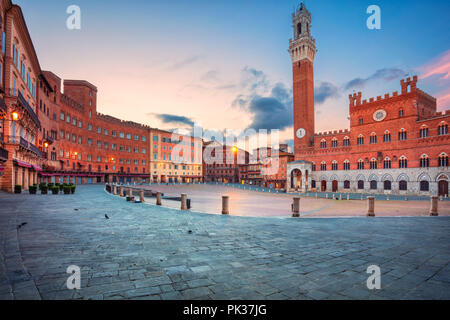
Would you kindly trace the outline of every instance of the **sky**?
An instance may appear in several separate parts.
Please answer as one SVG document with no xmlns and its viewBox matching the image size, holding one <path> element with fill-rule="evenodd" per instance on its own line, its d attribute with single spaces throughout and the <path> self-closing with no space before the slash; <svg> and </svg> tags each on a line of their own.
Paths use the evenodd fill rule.
<svg viewBox="0 0 450 320">
<path fill-rule="evenodd" d="M 288 51 L 289 41 L 293 34 L 291 14 L 301 1 L 213 0 L 138 0 L 118 1 L 96 0 L 17 0 L 17 4 L 21 6 L 43 70 L 50 70 L 64 79 L 81 79 L 89 81 L 98 87 L 98 112 L 164 129 L 189 128 L 194 122 L 210 130 L 281 129 L 281 140 L 292 140 L 292 65 Z M 311 32 L 316 41 L 317 52 L 314 66 L 315 90 L 316 132 L 348 128 L 348 95 L 361 90 L 365 99 L 400 90 L 400 79 L 415 75 L 419 76 L 418 87 L 438 99 L 438 110 L 450 109 L 450 0 L 423 1 L 307 0 L 305 4 L 312 16 Z M 81 30 L 68 30 L 66 8 L 71 5 L 78 5 L 81 10 Z M 381 10 L 381 30 L 369 30 L 365 24 L 369 16 L 366 12 L 369 5 L 378 5 Z"/>
</svg>

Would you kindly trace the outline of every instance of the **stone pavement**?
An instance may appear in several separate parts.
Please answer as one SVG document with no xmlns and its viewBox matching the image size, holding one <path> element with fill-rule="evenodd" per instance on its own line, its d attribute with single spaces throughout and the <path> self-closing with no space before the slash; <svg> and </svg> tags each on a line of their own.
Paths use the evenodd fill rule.
<svg viewBox="0 0 450 320">
<path fill-rule="evenodd" d="M 0 193 L 0 299 L 439 299 L 450 299 L 450 217 L 292 219 L 239 217 L 191 213 L 145 204 L 133 204 L 104 192 L 102 186 L 78 186 L 76 195 L 13 195 Z M 81 267 L 81 289 L 73 292 L 66 287 L 67 269 L 71 264 Z M 366 271 L 369 265 L 378 265 L 381 269 L 381 290 L 367 290 L 366 282 L 369 275 Z"/>
</svg>

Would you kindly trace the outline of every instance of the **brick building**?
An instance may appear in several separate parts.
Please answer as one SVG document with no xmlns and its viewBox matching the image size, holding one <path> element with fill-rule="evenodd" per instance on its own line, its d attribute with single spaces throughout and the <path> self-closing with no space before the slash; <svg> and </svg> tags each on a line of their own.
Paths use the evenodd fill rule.
<svg viewBox="0 0 450 320">
<path fill-rule="evenodd" d="M 203 151 L 203 176 L 204 182 L 240 183 L 248 178 L 247 168 L 249 161 L 249 154 L 248 152 L 237 147 L 224 145 L 221 144 L 216 141 L 211 141 L 209 142 L 204 142 Z"/>
<path fill-rule="evenodd" d="M 41 169 L 42 161 L 42 153 L 37 146 L 39 131 L 41 127 L 41 123 L 38 117 L 37 100 L 37 84 L 41 70 L 37 56 L 32 42 L 20 7 L 7 0 L 1 0 L 0 5 L 0 34 L 2 39 L 0 54 L 0 122 L 1 126 L 0 141 L 0 188 L 9 192 L 13 191 L 15 185 L 21 185 L 24 190 L 38 181 L 38 173 Z"/>
<path fill-rule="evenodd" d="M 263 176 L 264 180 L 264 187 L 274 189 L 282 190 L 286 190 L 287 170 L 288 163 L 294 161 L 294 154 L 288 152 L 288 148 L 286 144 L 281 144 L 277 153 L 269 156 L 267 160 L 266 158 L 263 165 L 263 170 L 266 169 Z"/>
<path fill-rule="evenodd" d="M 202 148 L 203 146 L 201 138 L 187 136 L 153 128 L 150 131 L 151 144 L 150 149 L 150 161 L 151 181 L 155 183 L 196 183 L 202 181 Z"/>
<path fill-rule="evenodd" d="M 349 96 L 350 129 L 338 130 L 321 133 L 314 132 L 314 95 L 313 64 L 316 51 L 315 41 L 310 32 L 311 16 L 303 3 L 293 15 L 294 39 L 290 39 L 290 52 L 293 64 L 294 136 L 295 161 L 288 164 L 286 181 L 289 191 L 298 190 L 305 192 L 311 190 L 351 192 L 417 194 L 437 194 L 447 196 L 450 177 L 448 162 L 448 154 L 450 150 L 450 136 L 448 132 L 448 124 L 450 120 L 450 112 L 437 112 L 436 99 L 417 88 L 418 76 L 401 81 L 401 91 L 363 101 L 361 92 Z"/>
<path fill-rule="evenodd" d="M 63 80 L 50 71 L 42 71 L 20 7 L 12 4 L 10 0 L 0 0 L 0 33 L 2 37 L 0 61 L 0 189 L 12 192 L 15 185 L 21 185 L 25 191 L 30 184 L 41 182 L 61 182 L 81 184 L 106 182 L 135 183 L 164 182 L 201 182 L 202 168 L 202 139 L 178 135 L 134 122 L 122 120 L 97 112 L 97 87 L 87 81 L 81 80 Z"/>
</svg>

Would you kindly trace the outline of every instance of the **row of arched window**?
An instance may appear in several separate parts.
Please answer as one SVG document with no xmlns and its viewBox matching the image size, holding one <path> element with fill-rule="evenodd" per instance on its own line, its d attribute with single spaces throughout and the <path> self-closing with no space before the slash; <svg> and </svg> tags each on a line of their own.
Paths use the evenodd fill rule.
<svg viewBox="0 0 450 320">
<path fill-rule="evenodd" d="M 373 158 L 369 162 L 368 167 L 363 159 L 359 159 L 357 162 L 357 170 L 372 169 L 382 169 L 378 167 L 378 163 L 377 159 Z M 449 167 L 449 156 L 444 152 L 439 155 L 437 165 L 439 167 Z M 420 158 L 420 168 L 426 168 L 430 167 L 430 161 L 429 157 L 424 153 Z M 405 156 L 401 156 L 398 161 L 398 168 L 408 168 L 408 160 Z M 392 160 L 387 156 L 383 161 L 383 169 L 392 169 Z M 342 170 L 351 170 L 350 162 L 349 160 L 345 160 L 342 165 Z M 339 169 L 338 161 L 334 160 L 331 165 L 331 170 L 335 171 Z M 325 161 L 320 162 L 320 171 L 327 171 L 327 165 Z M 314 162 L 312 165 L 312 171 L 316 171 L 316 165 Z"/>
<path fill-rule="evenodd" d="M 446 135 L 449 133 L 448 128 L 448 124 L 443 121 L 438 127 L 437 131 L 438 135 Z M 407 129 L 401 128 L 398 133 L 398 140 L 401 141 L 407 140 L 408 133 L 407 135 Z M 423 125 L 420 130 L 420 138 L 425 138 L 429 136 L 429 128 L 425 125 Z M 390 131 L 386 130 L 383 135 L 383 142 L 387 143 L 392 141 Z M 378 140 L 376 133 L 372 132 L 369 140 L 370 144 L 377 144 Z M 365 142 L 364 135 L 360 134 L 357 138 L 357 145 L 364 145 Z M 350 138 L 347 136 L 345 136 L 342 142 L 342 146 L 350 146 Z M 331 147 L 335 148 L 339 146 L 338 138 L 333 138 L 331 142 Z M 322 139 L 320 143 L 320 148 L 323 149 L 327 148 L 327 143 L 326 139 Z"/>
<path fill-rule="evenodd" d="M 420 191 L 429 191 L 430 187 L 429 185 L 429 181 L 424 180 L 419 183 L 420 187 Z M 390 180 L 386 180 L 382 182 L 383 184 L 383 190 L 387 191 L 392 190 L 392 183 Z M 408 182 L 404 180 L 400 180 L 402 181 L 399 181 L 399 187 L 398 185 L 400 191 L 407 191 L 408 186 Z M 370 190 L 377 190 L 378 188 L 378 184 L 379 182 L 375 180 L 371 180 L 373 181 L 369 181 L 370 186 Z M 360 190 L 364 190 L 365 186 L 365 181 L 363 180 L 358 180 L 357 183 L 357 189 Z M 344 189 L 350 189 L 350 181 L 345 179 L 344 184 Z M 312 180 L 311 186 L 312 188 L 316 188 L 316 181 Z"/>
</svg>

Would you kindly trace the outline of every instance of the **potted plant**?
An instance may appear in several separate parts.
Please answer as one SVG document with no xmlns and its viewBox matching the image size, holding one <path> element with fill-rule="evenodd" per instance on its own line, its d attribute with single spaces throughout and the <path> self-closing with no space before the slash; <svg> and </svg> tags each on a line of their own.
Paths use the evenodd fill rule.
<svg viewBox="0 0 450 320">
<path fill-rule="evenodd" d="M 20 185 L 15 185 L 14 189 L 14 193 L 16 194 L 20 194 L 22 191 L 22 186 Z"/>
<path fill-rule="evenodd" d="M 71 187 L 67 185 L 66 184 L 63 188 L 64 195 L 65 194 L 71 194 Z"/>
<path fill-rule="evenodd" d="M 43 190 L 41 189 L 45 186 L 46 188 L 47 184 L 45 183 L 40 183 L 39 186 L 39 190 Z"/>
<path fill-rule="evenodd" d="M 52 186 L 51 188 L 52 194 L 56 195 L 59 194 L 60 190 L 60 188 L 55 186 Z"/>
<path fill-rule="evenodd" d="M 41 193 L 42 194 L 48 194 L 48 186 L 45 184 L 44 184 L 40 187 Z"/>
<path fill-rule="evenodd" d="M 48 187 L 51 189 L 54 185 L 54 183 L 48 183 Z"/>
<path fill-rule="evenodd" d="M 37 186 L 33 185 L 34 186 L 30 186 L 29 189 L 29 193 L 32 194 L 36 194 L 37 192 Z"/>
<path fill-rule="evenodd" d="M 70 186 L 71 190 L 71 194 L 74 194 L 76 189 L 76 185 L 73 184 Z"/>
</svg>

